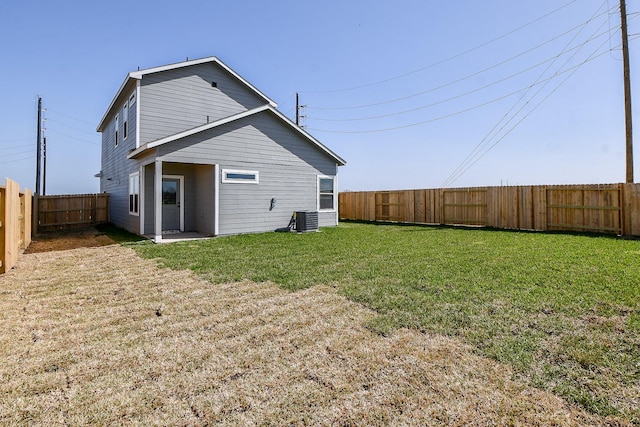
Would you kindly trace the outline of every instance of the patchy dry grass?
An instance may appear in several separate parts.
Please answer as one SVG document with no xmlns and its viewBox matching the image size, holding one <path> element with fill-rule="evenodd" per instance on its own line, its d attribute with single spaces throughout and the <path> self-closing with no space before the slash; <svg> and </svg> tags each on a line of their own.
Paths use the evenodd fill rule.
<svg viewBox="0 0 640 427">
<path fill-rule="evenodd" d="M 236 236 L 168 245 L 135 245 L 136 251 L 146 257 L 159 259 L 162 265 L 172 268 L 189 268 L 215 283 L 244 280 L 273 282 L 285 288 L 294 290 L 324 284 L 334 285 L 340 294 L 375 310 L 379 314 L 366 325 L 385 336 L 402 327 L 458 338 L 471 345 L 478 354 L 510 366 L 514 373 L 537 387 L 551 392 L 597 415 L 621 417 L 640 426 L 640 242 L 603 236 L 493 231 L 434 227 L 377 225 L 348 223 L 311 234 L 275 233 Z"/>
<path fill-rule="evenodd" d="M 269 283 L 244 282 L 214 285 L 189 272 L 158 268 L 153 260 L 142 260 L 129 248 L 111 246 L 21 256 L 17 267 L 0 279 L 0 425 L 205 425 L 214 423 L 224 425 L 590 425 L 624 423 L 584 412 L 553 395 L 515 381 L 509 367 L 474 354 L 471 347 L 453 338 L 401 328 L 386 338 L 362 326 L 374 320 L 377 314 L 338 295 L 332 287 L 318 286 L 292 293 Z"/>
</svg>

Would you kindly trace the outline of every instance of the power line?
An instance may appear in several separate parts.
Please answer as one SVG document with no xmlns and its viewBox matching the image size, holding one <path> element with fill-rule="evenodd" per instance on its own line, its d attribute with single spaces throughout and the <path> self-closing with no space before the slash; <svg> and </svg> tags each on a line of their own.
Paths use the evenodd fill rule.
<svg viewBox="0 0 640 427">
<path fill-rule="evenodd" d="M 415 70 L 382 80 L 354 87 L 334 90 L 320 91 L 306 91 L 300 92 L 307 94 L 325 94 L 343 92 L 365 88 L 385 83 L 406 77 L 446 63 L 472 52 L 494 43 L 509 36 L 530 26 L 554 14 L 576 2 L 578 0 L 572 0 L 562 6 L 526 24 L 495 38 L 459 53 L 437 62 Z"/>
<path fill-rule="evenodd" d="M 18 159 L 4 161 L 0 161 L 0 165 L 1 164 L 15 163 L 28 160 L 32 160 L 34 157 L 33 153 L 32 155 L 30 155 L 30 156 Z"/>
<path fill-rule="evenodd" d="M 3 153 L 2 156 L 3 158 L 6 157 L 10 156 L 23 155 L 27 153 L 32 151 L 32 148 L 26 148 L 28 149 L 22 148 L 20 151 L 12 153 Z"/>
<path fill-rule="evenodd" d="M 475 153 L 473 156 L 469 155 L 463 162 L 445 181 L 441 187 L 446 187 L 451 184 L 461 176 L 504 139 L 539 107 L 554 93 L 585 64 L 601 56 L 605 55 L 608 51 L 597 53 L 606 43 L 608 40 L 602 44 L 587 58 L 581 63 L 571 68 L 568 76 L 563 80 L 537 104 L 498 139 L 490 146 L 482 152 L 478 151 L 478 146 L 474 149 Z M 509 121 L 502 126 L 499 131 L 494 134 L 494 137 L 506 127 L 541 91 L 538 91 L 515 113 Z M 489 133 L 490 135 L 493 131 L 493 129 Z"/>
<path fill-rule="evenodd" d="M 91 126 L 92 128 L 95 127 L 95 123 L 91 123 L 67 114 L 61 112 L 57 110 L 55 110 L 48 108 L 48 111 L 68 118 L 87 125 Z"/>
<path fill-rule="evenodd" d="M 101 145 L 101 143 L 97 142 L 93 142 L 89 141 L 73 136 L 62 133 L 54 129 L 47 129 L 51 132 L 64 137 L 76 140 L 80 142 L 81 142 L 94 145 Z"/>
<path fill-rule="evenodd" d="M 545 64 L 556 61 L 561 56 L 567 54 L 574 50 L 579 50 L 587 44 L 608 33 L 604 32 L 560 54 L 517 72 L 485 85 L 469 91 L 441 100 L 435 102 L 410 109 L 392 113 L 366 117 L 337 119 L 323 118 L 315 117 L 311 116 L 310 119 L 319 121 L 342 122 L 346 122 L 372 120 L 400 115 L 428 108 L 458 99 L 473 94 L 504 82 L 508 80 L 524 74 L 533 70 Z M 511 93 L 513 94 L 520 92 L 526 88 Z"/>
<path fill-rule="evenodd" d="M 452 173 L 442 185 L 444 187 L 448 185 L 451 178 L 455 176 L 458 170 L 461 169 L 476 156 L 483 146 L 487 144 L 512 121 L 517 117 L 517 116 L 528 104 L 532 100 L 545 88 L 549 81 L 548 79 L 541 88 L 513 114 L 512 113 L 516 107 L 526 96 L 535 84 L 539 82 L 548 70 L 553 66 L 554 60 L 540 75 L 536 81 L 510 109 L 503 116 L 484 137 Z M 567 50 L 569 46 L 592 19 L 594 19 L 602 5 L 594 14 L 590 20 L 585 23 L 581 29 L 565 46 L 559 55 L 556 56 L 556 60 Z M 583 43 L 578 50 L 574 52 L 556 72 L 554 76 L 558 74 L 579 51 L 584 45 Z M 496 130 L 500 125 L 510 115 L 512 116 L 496 132 Z M 601 26 L 593 32 L 589 39 L 593 37 L 596 32 L 600 30 Z M 602 47 L 601 44 L 596 51 Z"/>
<path fill-rule="evenodd" d="M 308 109 L 313 110 L 337 110 L 360 109 L 383 105 L 401 101 L 409 99 L 445 88 L 477 76 L 481 74 L 506 64 L 538 49 L 578 29 L 582 28 L 592 20 L 592 19 L 574 27 L 548 40 L 507 59 L 478 71 L 467 75 L 460 78 L 419 92 L 405 96 L 389 100 L 368 104 L 352 106 L 330 107 L 319 107 L 308 104 Z M 609 10 L 600 14 L 599 16 L 609 13 Z M 596 38 L 608 33 L 604 32 L 597 36 Z M 541 64 L 548 61 L 543 61 Z"/>
<path fill-rule="evenodd" d="M 23 144 L 11 146 L 4 147 L 0 147 L 0 150 L 10 150 L 20 148 L 29 147 L 33 144 L 29 143 L 27 144 Z"/>
<path fill-rule="evenodd" d="M 421 121 L 393 127 L 365 130 L 358 130 L 350 131 L 313 128 L 308 127 L 307 129 L 313 131 L 338 134 L 355 134 L 378 133 L 403 129 L 422 125 L 453 117 L 459 115 L 475 110 L 518 94 L 531 88 L 531 85 L 528 86 L 493 99 L 455 112 Z M 538 85 L 553 79 L 559 76 L 581 67 L 586 63 L 592 61 L 607 53 L 604 52 L 584 62 L 548 78 L 537 83 Z"/>
</svg>

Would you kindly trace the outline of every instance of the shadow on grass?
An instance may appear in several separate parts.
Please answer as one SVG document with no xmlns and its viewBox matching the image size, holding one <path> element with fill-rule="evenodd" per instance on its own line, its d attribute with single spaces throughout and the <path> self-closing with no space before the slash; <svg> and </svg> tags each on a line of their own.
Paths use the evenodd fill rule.
<svg viewBox="0 0 640 427">
<path fill-rule="evenodd" d="M 116 243 L 121 244 L 135 243 L 147 241 L 147 239 L 143 237 L 129 232 L 112 224 L 111 222 L 106 224 L 102 224 L 95 227 L 98 232 L 97 236 L 102 235 L 106 236 L 112 240 Z"/>
<path fill-rule="evenodd" d="M 577 236 L 599 238 L 607 238 L 617 240 L 640 240 L 640 236 L 622 236 L 611 233 L 594 232 L 590 231 L 556 230 L 548 230 L 512 229 L 505 229 L 480 225 L 450 224 L 409 223 L 403 222 L 381 221 L 354 220 L 346 219 L 340 219 L 340 223 L 349 224 L 349 223 L 370 225 L 383 227 L 386 226 L 411 227 L 418 229 L 422 228 L 427 229 L 439 230 L 454 229 L 461 229 L 474 230 L 486 232 L 526 233 L 535 234 L 562 235 Z"/>
</svg>

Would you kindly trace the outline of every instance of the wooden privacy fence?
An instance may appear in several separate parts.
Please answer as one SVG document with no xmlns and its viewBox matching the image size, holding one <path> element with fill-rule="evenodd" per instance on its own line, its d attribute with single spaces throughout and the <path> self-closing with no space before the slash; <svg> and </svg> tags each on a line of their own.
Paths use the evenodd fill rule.
<svg viewBox="0 0 640 427">
<path fill-rule="evenodd" d="M 0 275 L 11 269 L 17 261 L 20 250 L 26 248 L 31 242 L 31 202 L 32 204 L 31 192 L 27 189 L 21 192 L 17 183 L 7 178 L 5 186 L 0 186 Z"/>
<path fill-rule="evenodd" d="M 582 231 L 631 236 L 640 236 L 640 184 L 600 184 L 596 185 L 481 187 L 467 188 L 356 192 L 339 193 L 339 214 L 341 219 L 389 222 L 480 226 L 504 229 Z"/>
<path fill-rule="evenodd" d="M 109 221 L 109 196 L 105 193 L 100 193 L 96 194 L 62 195 L 40 196 L 34 196 L 34 216 L 37 220 L 34 224 L 34 231 L 37 232 L 74 229 L 88 227 Z"/>
</svg>

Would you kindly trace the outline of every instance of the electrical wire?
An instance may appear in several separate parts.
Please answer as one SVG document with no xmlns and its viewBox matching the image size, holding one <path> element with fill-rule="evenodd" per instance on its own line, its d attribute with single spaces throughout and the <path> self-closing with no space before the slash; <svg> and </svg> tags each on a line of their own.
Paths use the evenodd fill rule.
<svg viewBox="0 0 640 427">
<path fill-rule="evenodd" d="M 68 138 L 74 139 L 80 142 L 81 142 L 94 145 L 101 145 L 101 143 L 97 142 L 93 142 L 89 141 L 73 136 L 62 133 L 54 129 L 46 129 L 49 131 L 55 134 Z"/>
<path fill-rule="evenodd" d="M 508 125 L 512 122 L 528 104 L 532 100 L 545 88 L 549 81 L 547 81 L 531 98 L 522 105 L 519 110 L 512 114 L 517 105 L 526 97 L 529 91 L 525 92 L 522 97 L 518 100 L 474 148 L 445 181 L 441 186 L 445 187 L 450 184 L 449 179 L 456 175 L 458 169 L 464 168 L 467 163 L 471 161 L 476 156 L 478 151 L 485 145 Z M 584 24 L 582 29 L 567 43 L 561 53 L 567 50 L 569 46 L 586 26 L 589 22 L 595 18 L 602 7 L 602 4 L 599 9 L 594 14 L 591 19 Z M 562 70 L 568 63 L 580 51 L 578 50 L 572 54 L 558 70 Z M 553 61 L 538 78 L 535 83 L 537 83 L 553 65 Z M 592 34 L 589 39 L 593 37 L 595 34 L 605 24 L 601 24 Z M 511 117 L 496 132 L 496 130 L 511 114 Z M 560 54 L 555 57 L 560 58 Z M 605 3 L 609 2 L 606 0 Z M 602 46 L 601 44 L 598 49 Z M 584 46 L 583 44 L 580 48 Z"/>
<path fill-rule="evenodd" d="M 0 147 L 0 150 L 10 150 L 27 147 L 32 146 L 32 145 L 30 142 L 29 144 L 13 145 L 15 146 Z"/>
<path fill-rule="evenodd" d="M 523 56 L 536 50 L 554 41 L 555 41 L 572 32 L 583 27 L 588 21 L 568 30 L 548 40 L 507 59 L 483 69 L 455 80 L 412 94 L 394 99 L 368 104 L 352 106 L 328 107 L 309 105 L 306 107 L 310 110 L 339 110 L 360 109 L 383 105 L 397 102 L 413 98 L 422 95 L 434 92 L 472 78 L 491 70 L 497 68 Z M 610 11 L 604 11 L 600 16 L 608 13 Z M 606 32 L 599 35 L 606 34 Z"/>
<path fill-rule="evenodd" d="M 392 113 L 374 116 L 355 118 L 334 119 L 311 116 L 310 119 L 319 121 L 340 122 L 346 122 L 372 120 L 400 115 L 428 108 L 446 103 L 481 91 L 504 82 L 508 80 L 522 75 L 548 63 L 556 61 L 561 56 L 569 53 L 574 50 L 579 50 L 587 44 L 603 36 L 608 34 L 608 32 L 603 32 L 577 46 L 575 46 L 565 51 L 560 54 L 510 75 L 467 92 L 435 102 L 410 109 Z M 521 92 L 519 90 L 514 93 Z"/>
<path fill-rule="evenodd" d="M 604 52 L 597 53 L 609 41 L 606 40 L 588 57 L 581 63 L 571 68 L 568 76 L 564 79 L 536 105 L 490 146 L 482 151 L 483 148 L 478 149 L 478 146 L 473 150 L 474 154 L 470 154 L 443 183 L 441 187 L 445 188 L 454 182 L 474 165 L 516 128 L 527 118 L 554 93 L 571 77 L 583 66 L 587 63 L 609 52 L 608 50 Z M 514 114 L 510 120 L 501 127 L 499 131 L 494 134 L 495 137 L 536 97 L 541 92 L 538 91 Z M 560 74 L 556 73 L 554 77 Z"/>
<path fill-rule="evenodd" d="M 21 148 L 21 150 L 16 152 L 10 153 L 4 153 L 2 154 L 2 158 L 10 156 L 23 155 L 33 151 L 33 147 L 29 147 L 31 148 Z"/>
<path fill-rule="evenodd" d="M 0 160 L 0 164 L 4 164 L 20 162 L 22 161 L 34 159 L 35 157 L 35 155 L 30 155 L 32 156 L 24 157 L 25 158 L 11 160 L 5 161 Z"/>
<path fill-rule="evenodd" d="M 487 46 L 507 37 L 532 25 L 554 14 L 576 2 L 578 0 L 571 0 L 571 1 L 524 25 L 510 31 L 495 38 L 459 53 L 437 62 L 415 70 L 382 80 L 358 86 L 347 88 L 323 91 L 302 91 L 299 93 L 310 94 L 324 94 L 344 92 L 365 88 L 381 84 L 400 79 L 435 67 L 451 61 L 472 52 Z"/>
<path fill-rule="evenodd" d="M 444 115 L 413 123 L 394 127 L 365 130 L 356 130 L 352 131 L 324 129 L 309 127 L 305 128 L 312 131 L 336 134 L 359 134 L 378 133 L 403 129 L 422 125 L 438 121 L 466 113 L 483 107 L 500 101 L 532 88 L 530 84 L 529 86 L 476 105 L 472 106 L 468 108 Z M 575 66 L 546 79 L 540 81 L 537 85 L 542 84 L 559 76 L 567 73 L 582 66 L 584 64 L 579 64 Z M 593 61 L 606 53 L 603 53 L 585 62 Z"/>
<path fill-rule="evenodd" d="M 53 112 L 55 116 L 55 114 L 57 114 L 76 121 L 90 126 L 94 129 L 96 125 L 95 123 L 91 123 L 83 120 L 61 112 L 57 110 L 49 108 L 47 108 L 48 113 L 49 112 Z"/>
</svg>

